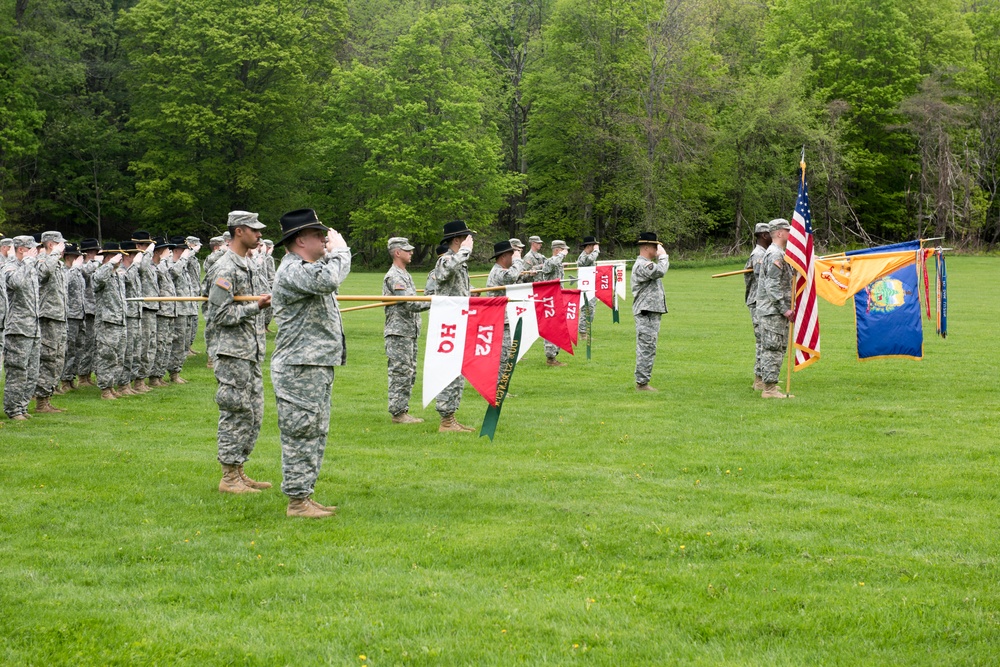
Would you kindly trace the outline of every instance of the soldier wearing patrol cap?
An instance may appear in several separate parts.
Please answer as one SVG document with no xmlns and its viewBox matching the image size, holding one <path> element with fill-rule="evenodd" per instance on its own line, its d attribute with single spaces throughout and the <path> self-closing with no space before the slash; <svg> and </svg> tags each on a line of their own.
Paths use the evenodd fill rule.
<svg viewBox="0 0 1000 667">
<path fill-rule="evenodd" d="M 85 318 L 84 301 L 85 283 L 81 270 L 83 258 L 77 244 L 67 243 L 63 254 L 66 285 L 66 352 L 61 377 L 61 385 L 54 393 L 63 394 L 75 388 L 75 380 L 80 368 L 80 363 L 84 345 Z"/>
<path fill-rule="evenodd" d="M 100 242 L 95 238 L 84 238 L 80 244 L 80 249 L 83 254 L 83 263 L 80 269 L 84 282 L 84 330 L 81 356 L 77 370 L 79 386 L 97 386 L 92 377 L 96 347 L 96 332 L 95 328 L 96 302 L 93 283 L 93 275 L 101 264 L 98 254 L 101 248 Z"/>
<path fill-rule="evenodd" d="M 750 271 L 745 276 L 745 302 L 750 312 L 755 340 L 755 357 L 753 390 L 760 391 L 764 388 L 761 376 L 761 363 L 762 353 L 760 329 L 756 309 L 756 294 L 760 271 L 765 253 L 771 242 L 768 223 L 758 223 L 754 228 L 755 240 L 755 245 L 743 269 Z"/>
<path fill-rule="evenodd" d="M 31 236 L 15 236 L 13 240 L 14 257 L 5 263 L 2 274 L 7 298 L 7 311 L 4 340 L 4 358 L 5 380 L 3 396 L 3 410 L 9 418 L 20 421 L 29 419 L 28 406 L 37 384 L 39 359 L 40 331 L 38 319 L 39 297 L 39 284 L 34 265 L 38 245 Z"/>
<path fill-rule="evenodd" d="M 258 247 L 264 225 L 258 220 L 258 214 L 245 211 L 231 211 L 228 218 L 231 241 L 228 249 L 213 267 L 206 314 L 206 340 L 211 346 L 209 352 L 218 386 L 215 398 L 220 412 L 217 437 L 218 457 L 223 472 L 218 491 L 226 493 L 254 493 L 271 487 L 271 483 L 255 481 L 246 475 L 243 468 L 254 448 L 261 428 L 264 403 L 261 365 L 266 353 L 263 311 L 271 306 L 271 298 L 261 270 L 247 256 L 248 252 Z M 260 295 L 256 301 L 238 303 L 234 297 Z"/>
<path fill-rule="evenodd" d="M 322 224 L 313 209 L 301 209 L 284 214 L 280 221 L 286 253 L 277 271 L 272 291 L 277 331 L 271 365 L 271 377 L 275 394 L 282 451 L 282 492 L 290 498 L 286 516 L 320 518 L 333 516 L 337 507 L 321 505 L 311 498 L 322 463 L 329 427 L 334 369 L 346 361 L 346 347 L 336 293 L 350 271 L 351 253 L 342 235 Z"/>
<path fill-rule="evenodd" d="M 39 304 L 38 309 L 40 336 L 40 352 L 38 378 L 35 390 L 36 404 L 35 413 L 59 413 L 64 411 L 51 405 L 51 398 L 56 387 L 60 381 L 65 359 L 67 335 L 66 326 L 66 278 L 61 256 L 65 248 L 65 240 L 59 231 L 47 231 L 41 234 L 41 245 L 35 266 L 39 282 Z"/>
<path fill-rule="evenodd" d="M 425 420 L 409 415 L 409 401 L 416 374 L 418 343 L 421 321 L 420 312 L 429 308 L 429 302 L 401 302 L 385 307 L 384 345 L 388 361 L 388 407 L 393 423 L 402 424 L 421 423 Z M 393 237 L 388 240 L 388 251 L 393 262 L 383 279 L 382 294 L 388 296 L 416 296 L 417 292 L 413 280 L 406 267 L 411 261 L 414 248 L 405 237 Z"/>
<path fill-rule="evenodd" d="M 540 252 L 542 245 L 542 239 L 538 236 L 530 236 L 528 240 L 529 246 L 529 251 L 523 255 L 523 272 L 519 282 L 533 282 L 540 279 L 540 273 L 546 258 Z"/>
<path fill-rule="evenodd" d="M 770 221 L 769 228 L 771 243 L 764 255 L 759 273 L 756 294 L 756 309 L 761 335 L 761 375 L 764 385 L 761 398 L 789 398 L 777 388 L 782 363 L 788 344 L 788 325 L 794 318 L 792 303 L 793 270 L 784 258 L 786 244 L 791 226 L 787 220 L 781 218 Z"/>
<path fill-rule="evenodd" d="M 563 240 L 553 240 L 551 244 L 552 254 L 550 258 L 543 260 L 541 280 L 545 281 L 554 280 L 561 280 L 564 276 L 563 262 L 568 252 L 568 245 Z M 546 340 L 544 345 L 547 366 L 565 366 L 566 364 L 557 360 L 560 348 Z"/>
<path fill-rule="evenodd" d="M 464 221 L 456 220 L 443 225 L 442 244 L 448 246 L 448 250 L 438 258 L 435 268 L 436 294 L 443 296 L 470 296 L 470 284 L 467 264 L 473 248 L 475 232 L 469 229 Z M 454 416 L 459 407 L 464 387 L 465 379 L 460 376 L 439 393 L 436 400 L 436 409 L 441 417 L 439 432 L 472 432 L 475 430 L 459 423 Z"/>
<path fill-rule="evenodd" d="M 669 267 L 669 258 L 655 232 L 642 232 L 638 241 L 640 254 L 633 265 L 632 276 L 633 310 L 636 329 L 636 358 L 635 379 L 637 391 L 657 391 L 649 383 L 657 351 L 658 337 L 662 315 L 667 312 L 662 280 Z"/>
</svg>

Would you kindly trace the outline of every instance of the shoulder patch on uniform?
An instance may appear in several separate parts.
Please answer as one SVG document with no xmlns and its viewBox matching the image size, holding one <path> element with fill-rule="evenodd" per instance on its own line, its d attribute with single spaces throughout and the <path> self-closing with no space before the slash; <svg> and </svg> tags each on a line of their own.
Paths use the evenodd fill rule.
<svg viewBox="0 0 1000 667">
<path fill-rule="evenodd" d="M 220 277 L 215 281 L 215 285 L 219 287 L 228 291 L 232 289 L 232 283 L 228 280 L 222 277 Z"/>
<path fill-rule="evenodd" d="M 774 260 L 774 262 L 773 262 L 776 267 L 780 268 L 783 266 L 784 262 L 781 260 Z"/>
<path fill-rule="evenodd" d="M 393 290 L 404 290 L 406 289 L 406 285 L 402 283 L 395 283 L 393 286 Z"/>
</svg>

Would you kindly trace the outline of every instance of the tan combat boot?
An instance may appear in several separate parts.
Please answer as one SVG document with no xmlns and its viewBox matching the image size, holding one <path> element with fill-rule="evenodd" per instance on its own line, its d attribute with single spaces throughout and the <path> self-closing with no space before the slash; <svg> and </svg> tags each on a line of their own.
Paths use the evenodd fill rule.
<svg viewBox="0 0 1000 667">
<path fill-rule="evenodd" d="M 243 465 L 238 465 L 238 473 L 245 485 L 253 489 L 257 489 L 259 490 L 272 488 L 272 484 L 268 482 L 258 481 L 251 479 L 245 474 Z"/>
<path fill-rule="evenodd" d="M 337 506 L 326 506 L 316 501 L 311 497 L 306 500 L 314 506 L 324 511 L 334 514 L 337 512 Z"/>
<path fill-rule="evenodd" d="M 162 380 L 161 378 L 157 377 L 150 377 L 146 386 L 156 388 L 167 386 Z"/>
<path fill-rule="evenodd" d="M 325 518 L 333 516 L 332 512 L 322 509 L 315 504 L 311 502 L 311 498 L 289 498 L 289 503 L 286 512 L 286 516 L 291 517 L 320 518 Z"/>
<path fill-rule="evenodd" d="M 238 466 L 222 464 L 223 476 L 218 487 L 220 492 L 237 494 L 248 493 L 261 493 L 258 489 L 252 488 L 246 485 L 240 475 Z"/>
<path fill-rule="evenodd" d="M 29 418 L 29 416 L 25 414 L 18 414 L 11 417 L 9 418 L 13 421 L 27 421 Z"/>
<path fill-rule="evenodd" d="M 90 386 L 92 387 L 96 385 L 89 374 L 87 375 L 78 375 L 78 386 L 82 387 L 83 386 Z"/>
<path fill-rule="evenodd" d="M 170 374 L 170 382 L 177 384 L 185 384 L 188 382 L 179 376 L 179 372 L 171 371 Z"/>
<path fill-rule="evenodd" d="M 777 399 L 794 398 L 794 395 L 787 395 L 781 392 L 778 388 L 777 383 L 766 383 L 761 395 L 762 398 L 768 399 L 773 398 Z"/>
<path fill-rule="evenodd" d="M 118 386 L 118 392 L 119 396 L 135 396 L 139 394 L 130 388 L 129 384 L 123 384 Z"/>
<path fill-rule="evenodd" d="M 114 392 L 112 388 L 106 388 L 101 390 L 101 400 L 117 400 L 117 397 Z"/>
<path fill-rule="evenodd" d="M 546 365 L 553 367 L 559 367 L 566 366 L 566 364 L 557 360 L 556 358 L 550 358 L 546 357 Z"/>
<path fill-rule="evenodd" d="M 439 432 L 473 432 L 474 429 L 465 426 L 461 424 L 455 419 L 454 414 L 442 416 L 439 428 Z"/>
<path fill-rule="evenodd" d="M 66 386 L 66 381 L 61 381 L 53 390 L 53 395 L 63 395 L 71 388 L 70 386 L 68 390 Z"/>
<path fill-rule="evenodd" d="M 424 419 L 420 418 L 414 417 L 407 412 L 405 412 L 392 416 L 392 423 L 397 424 L 410 424 L 423 423 Z"/>
<path fill-rule="evenodd" d="M 647 392 L 657 392 L 658 390 L 652 387 L 647 383 L 640 384 L 636 383 L 636 391 Z"/>
<path fill-rule="evenodd" d="M 140 394 L 147 394 L 150 390 L 145 383 L 145 379 L 141 378 L 133 381 L 132 386 L 133 390 Z"/>
<path fill-rule="evenodd" d="M 756 376 L 752 387 L 753 391 L 761 391 L 765 388 L 765 384 L 760 376 Z"/>
<path fill-rule="evenodd" d="M 35 413 L 51 414 L 62 413 L 66 411 L 52 406 L 49 397 L 36 397 L 36 404 Z"/>
</svg>

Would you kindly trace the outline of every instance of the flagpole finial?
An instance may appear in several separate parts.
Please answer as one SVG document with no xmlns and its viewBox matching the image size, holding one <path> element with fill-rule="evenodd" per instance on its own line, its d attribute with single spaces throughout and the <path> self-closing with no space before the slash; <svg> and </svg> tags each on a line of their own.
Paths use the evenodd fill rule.
<svg viewBox="0 0 1000 667">
<path fill-rule="evenodd" d="M 800 162 L 801 174 L 801 180 L 804 185 L 805 179 L 805 172 L 806 168 L 805 157 L 805 145 L 803 144 L 801 152 Z"/>
</svg>

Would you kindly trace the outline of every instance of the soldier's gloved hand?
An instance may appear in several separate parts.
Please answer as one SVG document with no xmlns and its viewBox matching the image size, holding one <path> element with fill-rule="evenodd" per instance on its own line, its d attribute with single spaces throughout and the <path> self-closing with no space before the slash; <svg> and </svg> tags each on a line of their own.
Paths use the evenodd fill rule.
<svg viewBox="0 0 1000 667">
<path fill-rule="evenodd" d="M 794 311 L 790 309 L 783 313 L 783 315 L 787 320 L 792 321 L 794 320 Z"/>
<path fill-rule="evenodd" d="M 109 260 L 109 264 L 110 262 L 113 266 L 119 264 L 122 260 L 123 255 L 116 253 Z"/>
<path fill-rule="evenodd" d="M 271 306 L 271 294 L 264 294 L 266 295 L 261 295 L 257 302 L 258 307 L 262 310 L 267 308 Z"/>
<path fill-rule="evenodd" d="M 72 263 L 71 266 L 77 268 L 83 265 L 84 261 L 84 257 L 82 256 L 77 256 Z"/>
</svg>

